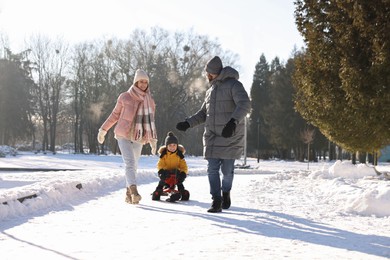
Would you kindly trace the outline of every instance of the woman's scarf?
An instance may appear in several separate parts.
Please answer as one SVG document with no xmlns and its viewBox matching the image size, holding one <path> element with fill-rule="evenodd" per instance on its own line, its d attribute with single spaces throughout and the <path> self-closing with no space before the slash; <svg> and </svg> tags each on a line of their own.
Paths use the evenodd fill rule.
<svg viewBox="0 0 390 260">
<path fill-rule="evenodd" d="M 151 96 L 149 89 L 148 88 L 145 92 L 140 89 L 133 84 L 128 91 L 132 97 L 139 101 L 140 101 L 136 114 L 134 121 L 135 122 L 134 126 L 134 130 L 132 138 L 133 140 L 142 142 L 143 144 L 150 143 L 153 139 L 157 139 L 157 134 L 155 124 L 154 109 L 155 105 L 154 101 Z"/>
</svg>

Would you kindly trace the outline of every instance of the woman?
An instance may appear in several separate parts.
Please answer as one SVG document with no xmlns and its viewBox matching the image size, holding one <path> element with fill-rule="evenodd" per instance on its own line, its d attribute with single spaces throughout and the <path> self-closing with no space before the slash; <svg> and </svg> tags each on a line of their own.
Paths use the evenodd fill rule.
<svg viewBox="0 0 390 260">
<path fill-rule="evenodd" d="M 120 94 L 115 107 L 110 115 L 100 128 L 98 135 L 98 143 L 103 144 L 107 131 L 117 122 L 114 132 L 116 138 L 125 164 L 126 189 L 126 202 L 132 204 L 138 204 L 141 198 L 137 190 L 136 175 L 137 168 L 143 145 L 149 143 L 152 149 L 152 154 L 156 154 L 157 136 L 154 117 L 155 113 L 155 103 L 151 95 L 149 88 L 149 77 L 145 71 L 138 69 L 135 74 L 133 84 L 128 91 Z"/>
</svg>

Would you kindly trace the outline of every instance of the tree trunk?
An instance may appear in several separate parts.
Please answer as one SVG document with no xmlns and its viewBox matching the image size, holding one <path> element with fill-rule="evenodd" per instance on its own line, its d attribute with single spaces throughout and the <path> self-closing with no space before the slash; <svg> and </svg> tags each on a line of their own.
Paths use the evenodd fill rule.
<svg viewBox="0 0 390 260">
<path fill-rule="evenodd" d="M 355 165 L 356 163 L 356 153 L 354 152 L 351 154 L 352 158 L 352 164 Z"/>
</svg>

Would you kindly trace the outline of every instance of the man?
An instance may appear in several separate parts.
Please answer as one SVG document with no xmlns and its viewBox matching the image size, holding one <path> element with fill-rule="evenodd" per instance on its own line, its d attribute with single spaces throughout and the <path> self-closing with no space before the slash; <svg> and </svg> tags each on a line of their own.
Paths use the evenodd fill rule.
<svg viewBox="0 0 390 260">
<path fill-rule="evenodd" d="M 210 83 L 210 87 L 206 93 L 205 100 L 199 111 L 182 122 L 177 123 L 176 128 L 181 131 L 185 131 L 188 129 L 204 123 L 205 130 L 203 136 L 204 156 L 208 161 L 208 166 L 207 170 L 210 187 L 210 193 L 212 196 L 212 204 L 208 211 L 212 213 L 219 212 L 223 209 L 227 209 L 231 206 L 230 191 L 233 183 L 235 159 L 240 159 L 243 152 L 244 144 L 244 132 L 245 130 L 244 119 L 251 107 L 248 95 L 239 79 L 239 73 L 234 69 L 228 66 L 223 67 L 221 60 L 217 55 L 206 63 L 205 69 L 207 77 Z M 220 169 L 223 175 L 221 183 L 220 174 Z"/>
</svg>

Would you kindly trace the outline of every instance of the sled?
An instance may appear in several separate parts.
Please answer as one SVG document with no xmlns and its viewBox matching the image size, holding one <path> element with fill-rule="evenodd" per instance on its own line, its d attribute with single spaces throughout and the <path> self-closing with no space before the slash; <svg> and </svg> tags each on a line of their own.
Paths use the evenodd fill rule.
<svg viewBox="0 0 390 260">
<path fill-rule="evenodd" d="M 161 195 L 162 196 L 167 196 L 169 197 L 165 200 L 169 202 L 174 202 L 180 200 L 184 201 L 188 201 L 190 196 L 190 194 L 188 190 L 184 190 L 183 194 L 182 192 L 181 194 L 179 190 L 177 190 L 176 184 L 177 186 L 177 182 L 176 173 L 171 173 L 169 177 L 165 180 L 165 185 L 163 188 L 162 193 L 157 193 L 159 192 L 155 191 L 152 193 L 152 200 L 160 200 Z"/>
</svg>

